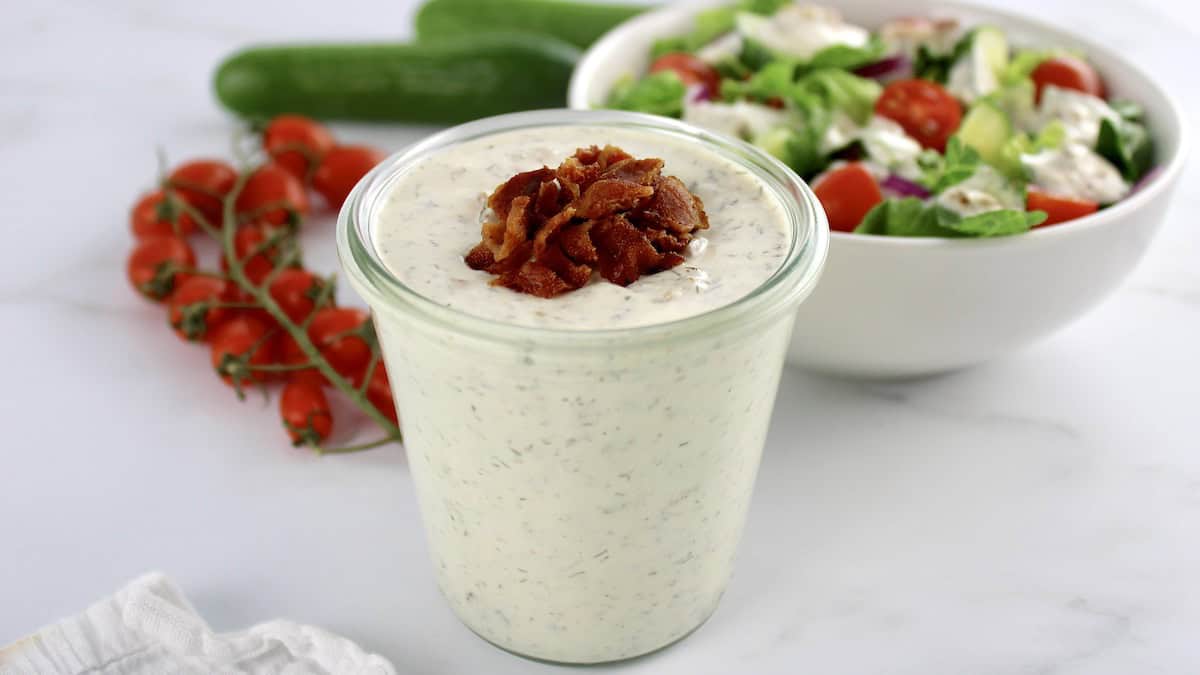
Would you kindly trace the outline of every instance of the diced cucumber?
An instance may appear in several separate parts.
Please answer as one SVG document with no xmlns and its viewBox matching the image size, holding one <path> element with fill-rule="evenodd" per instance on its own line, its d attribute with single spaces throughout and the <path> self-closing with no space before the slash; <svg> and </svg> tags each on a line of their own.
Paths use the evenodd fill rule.
<svg viewBox="0 0 1200 675">
<path fill-rule="evenodd" d="M 1013 134 L 1013 129 L 1010 119 L 1006 113 L 988 101 L 980 101 L 971 108 L 963 119 L 956 134 L 964 144 L 976 150 L 984 161 L 990 164 L 995 164 L 1001 160 L 1004 146 Z"/>
<path fill-rule="evenodd" d="M 979 64 L 986 64 L 997 79 L 1006 71 L 1009 63 L 1009 48 L 1006 37 L 998 28 L 984 26 L 976 30 L 972 46 L 973 56 Z"/>
</svg>

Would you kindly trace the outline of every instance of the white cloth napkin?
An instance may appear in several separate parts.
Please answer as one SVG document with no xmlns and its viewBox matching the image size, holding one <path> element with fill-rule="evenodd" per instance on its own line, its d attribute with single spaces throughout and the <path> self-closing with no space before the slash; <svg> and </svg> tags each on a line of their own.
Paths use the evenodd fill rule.
<svg viewBox="0 0 1200 675">
<path fill-rule="evenodd" d="M 381 656 L 367 653 L 348 640 L 318 628 L 281 620 L 263 623 L 240 632 L 215 634 L 187 601 L 177 586 L 161 573 L 151 573 L 138 578 L 108 598 L 101 600 L 80 614 L 61 621 L 0 650 L 0 675 L 156 675 L 169 674 L 384 675 L 396 675 L 393 666 Z"/>
</svg>

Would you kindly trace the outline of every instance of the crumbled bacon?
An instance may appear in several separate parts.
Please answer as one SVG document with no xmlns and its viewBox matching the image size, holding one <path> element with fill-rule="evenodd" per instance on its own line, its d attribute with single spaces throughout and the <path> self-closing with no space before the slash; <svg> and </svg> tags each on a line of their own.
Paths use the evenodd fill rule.
<svg viewBox="0 0 1200 675">
<path fill-rule="evenodd" d="M 605 280 L 625 287 L 644 275 L 669 269 L 683 262 L 682 254 L 697 231 L 710 227 L 702 202 L 677 177 L 661 175 L 664 162 L 657 158 L 635 159 L 618 147 L 583 147 L 554 170 L 547 167 L 518 174 L 496 188 L 487 201 L 492 215 L 482 226 L 482 241 L 464 256 L 467 266 L 496 275 L 492 283 L 546 299 L 585 286 L 596 271 Z"/>
</svg>

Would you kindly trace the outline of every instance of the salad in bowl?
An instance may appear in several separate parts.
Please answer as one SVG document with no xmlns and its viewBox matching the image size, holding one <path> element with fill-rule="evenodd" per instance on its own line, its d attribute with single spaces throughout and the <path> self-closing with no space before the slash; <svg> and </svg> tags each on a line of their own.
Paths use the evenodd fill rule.
<svg viewBox="0 0 1200 675">
<path fill-rule="evenodd" d="M 789 0 L 744 0 L 695 13 L 690 32 L 654 41 L 648 71 L 639 77 L 627 76 L 611 87 L 603 106 L 669 116 L 751 142 L 783 161 L 808 181 L 825 208 L 832 230 L 869 235 L 960 238 L 1012 235 L 1093 214 L 1125 199 L 1153 173 L 1154 145 L 1138 102 L 1109 97 L 1104 80 L 1082 52 L 1053 45 L 1019 46 L 998 26 L 921 16 L 888 19 L 872 30 L 846 20 L 835 9 Z"/>
</svg>

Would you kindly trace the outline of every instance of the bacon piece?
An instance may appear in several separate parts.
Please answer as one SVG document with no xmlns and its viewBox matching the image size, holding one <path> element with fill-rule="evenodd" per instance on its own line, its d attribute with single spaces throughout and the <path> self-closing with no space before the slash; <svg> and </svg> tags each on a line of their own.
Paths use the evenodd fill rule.
<svg viewBox="0 0 1200 675">
<path fill-rule="evenodd" d="M 709 227 L 701 199 L 692 195 L 678 178 L 662 176 L 663 160 L 655 158 L 636 159 L 615 146 L 580 148 L 556 169 L 544 168 L 516 175 L 498 187 L 488 199 L 491 217 L 481 226 L 481 241 L 463 257 L 469 267 L 496 275 L 491 284 L 546 298 L 584 287 L 596 272 L 607 281 L 627 287 L 642 276 L 678 266 L 695 231 Z"/>
<path fill-rule="evenodd" d="M 664 229 L 679 233 L 690 233 L 698 229 L 707 229 L 709 225 L 702 201 L 695 197 L 679 179 L 673 176 L 661 177 L 654 182 L 654 196 L 634 218 L 640 224 L 659 229 Z"/>
<path fill-rule="evenodd" d="M 587 222 L 564 229 L 560 237 L 561 248 L 566 255 L 579 264 L 595 266 L 599 260 L 598 253 L 591 239 L 590 230 L 593 224 L 591 220 Z"/>
<path fill-rule="evenodd" d="M 528 240 L 530 228 L 529 218 L 530 212 L 529 206 L 530 202 L 530 196 L 521 196 L 512 200 L 506 220 L 503 242 L 495 256 L 497 260 L 502 260 L 510 255 L 515 248 Z"/>
<path fill-rule="evenodd" d="M 615 284 L 627 286 L 637 280 L 641 275 L 654 270 L 662 261 L 662 255 L 656 251 L 644 235 L 635 228 L 623 215 L 617 214 L 595 224 L 592 228 L 590 234 L 599 254 L 599 270 L 602 277 Z"/>
<path fill-rule="evenodd" d="M 521 173 L 511 178 L 496 189 L 489 198 L 488 205 L 497 215 L 500 221 L 507 221 L 510 206 L 516 198 L 523 196 L 531 196 L 537 193 L 542 183 L 555 179 L 554 171 L 545 166 L 540 169 Z"/>
<path fill-rule="evenodd" d="M 577 203 L 576 212 L 579 217 L 590 219 L 598 219 L 606 215 L 633 209 L 643 201 L 655 194 L 655 189 L 647 185 L 641 185 L 613 179 L 603 179 L 595 182 L 585 191 Z"/>
<path fill-rule="evenodd" d="M 543 223 L 534 238 L 534 255 L 540 256 L 547 246 L 549 239 L 555 235 L 561 228 L 569 223 L 575 215 L 575 206 L 567 206 L 566 208 Z"/>
<path fill-rule="evenodd" d="M 663 160 L 655 158 L 643 159 L 637 159 L 629 158 L 610 165 L 599 175 L 598 179 L 613 179 L 640 185 L 654 186 L 659 178 L 664 164 Z"/>
<path fill-rule="evenodd" d="M 550 298 L 573 289 L 569 285 L 547 266 L 535 261 L 530 261 L 517 270 L 505 274 L 493 282 L 493 285 L 503 286 L 517 291 L 544 298 Z"/>
</svg>

